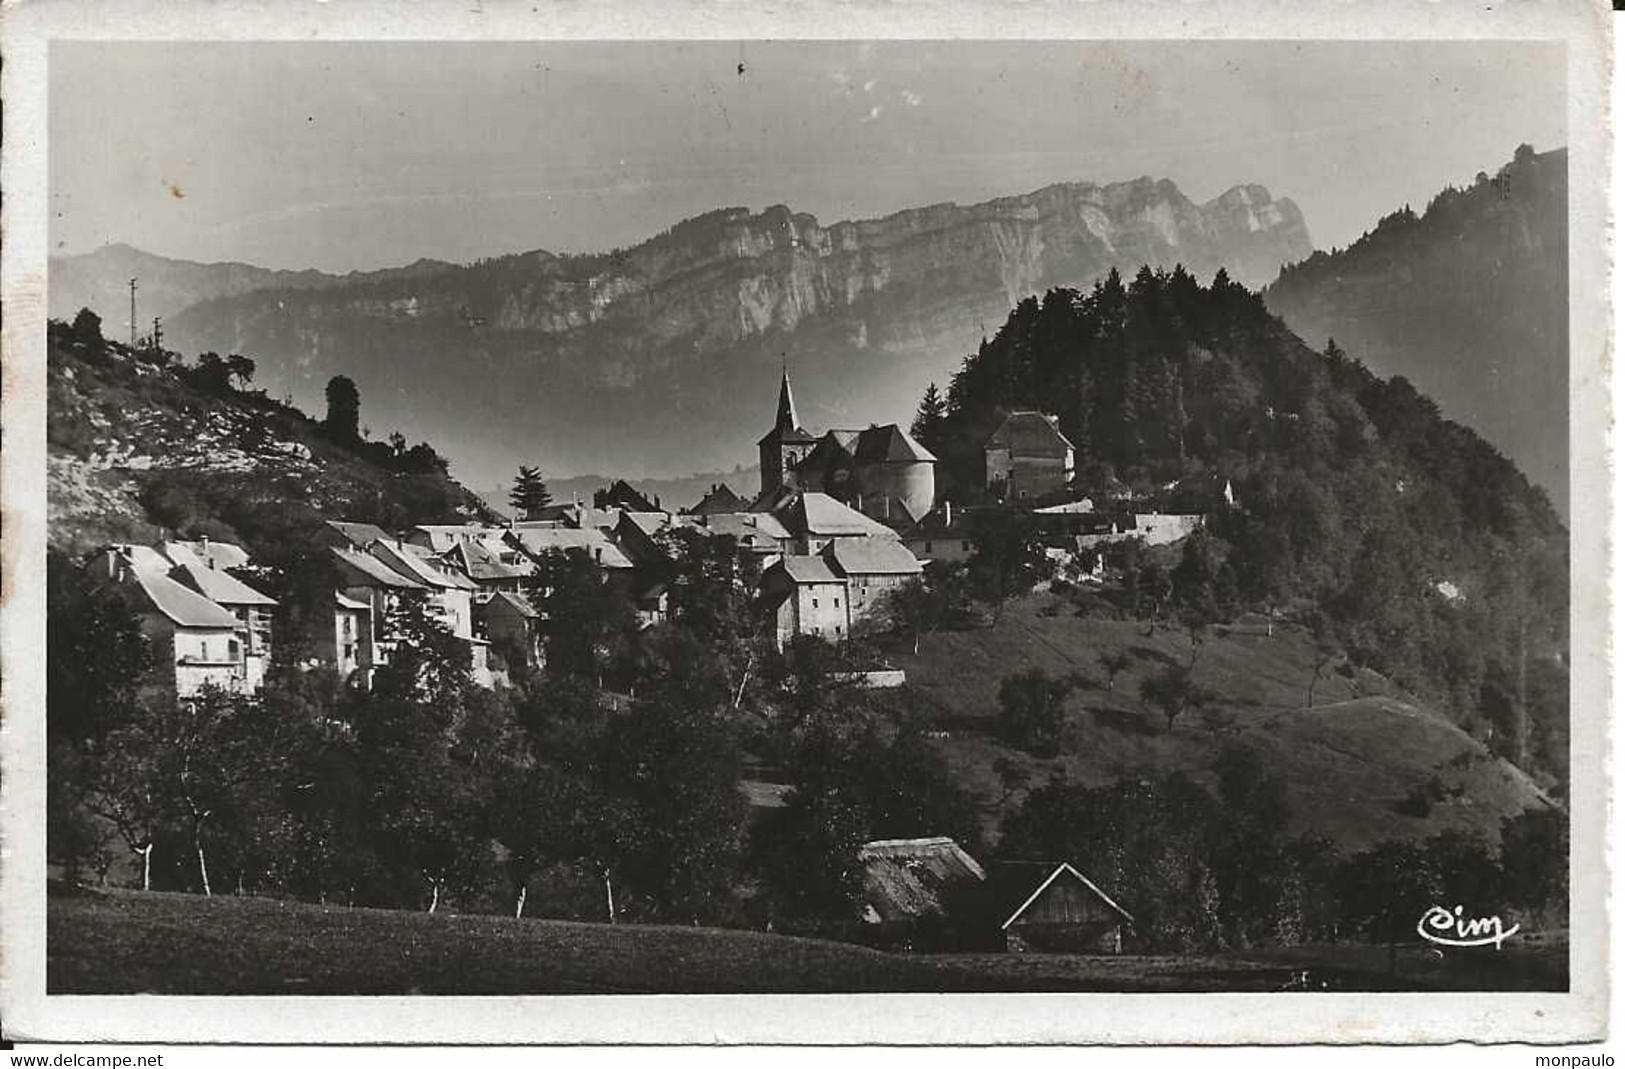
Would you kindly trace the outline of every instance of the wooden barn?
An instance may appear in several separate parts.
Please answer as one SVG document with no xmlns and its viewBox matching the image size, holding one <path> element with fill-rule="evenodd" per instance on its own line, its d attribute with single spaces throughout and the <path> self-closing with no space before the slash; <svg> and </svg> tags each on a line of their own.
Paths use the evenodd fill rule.
<svg viewBox="0 0 1625 1069">
<path fill-rule="evenodd" d="M 1085 875 L 1066 861 L 1058 862 L 1009 862 L 990 865 L 985 886 L 989 911 L 983 914 L 995 927 L 1006 950 L 1020 952 L 1122 953 L 1125 927 L 1132 927 L 1133 917 Z"/>
</svg>

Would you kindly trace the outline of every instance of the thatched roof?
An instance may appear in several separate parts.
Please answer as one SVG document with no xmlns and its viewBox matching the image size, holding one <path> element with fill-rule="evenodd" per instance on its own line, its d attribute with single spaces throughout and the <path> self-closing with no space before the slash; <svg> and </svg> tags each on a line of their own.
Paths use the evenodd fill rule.
<svg viewBox="0 0 1625 1069">
<path fill-rule="evenodd" d="M 986 878 L 982 867 L 952 839 L 947 837 L 882 840 L 865 844 L 858 850 L 858 859 L 864 870 L 864 889 L 867 919 L 884 922 L 912 920 L 934 912 L 944 913 L 943 893 L 952 887 L 969 883 L 979 884 Z"/>
</svg>

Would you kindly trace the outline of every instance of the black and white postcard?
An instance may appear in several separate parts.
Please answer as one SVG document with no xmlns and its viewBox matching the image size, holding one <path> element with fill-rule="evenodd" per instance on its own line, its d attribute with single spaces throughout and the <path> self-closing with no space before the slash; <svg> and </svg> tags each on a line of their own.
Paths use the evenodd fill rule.
<svg viewBox="0 0 1625 1069">
<path fill-rule="evenodd" d="M 19 3 L 5 12 L 4 1018 L 11 1038 L 217 1041 L 750 1043 L 1580 1041 L 1605 1033 L 1608 594 L 1607 8 L 1554 2 L 729 8 L 271 5 Z"/>
</svg>

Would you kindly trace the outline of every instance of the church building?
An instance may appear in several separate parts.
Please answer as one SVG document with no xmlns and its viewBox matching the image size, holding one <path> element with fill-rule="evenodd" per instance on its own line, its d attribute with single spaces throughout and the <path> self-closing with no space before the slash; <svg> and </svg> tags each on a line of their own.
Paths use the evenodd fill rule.
<svg viewBox="0 0 1625 1069">
<path fill-rule="evenodd" d="M 934 467 L 937 459 L 896 423 L 859 430 L 832 429 L 817 437 L 800 424 L 787 371 L 783 376 L 774 427 L 759 442 L 761 473 L 761 500 L 769 499 L 784 489 L 822 493 L 898 531 L 914 524 L 933 509 L 935 493 Z"/>
</svg>

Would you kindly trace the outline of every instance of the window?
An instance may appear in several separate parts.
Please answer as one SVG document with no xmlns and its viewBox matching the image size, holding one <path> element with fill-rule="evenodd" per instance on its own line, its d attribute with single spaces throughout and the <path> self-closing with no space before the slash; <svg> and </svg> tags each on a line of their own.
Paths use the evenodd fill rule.
<svg viewBox="0 0 1625 1069">
<path fill-rule="evenodd" d="M 970 540 L 963 540 L 961 544 L 963 551 L 967 552 L 971 551 L 972 547 Z"/>
<path fill-rule="evenodd" d="M 924 552 L 929 555 L 932 551 L 932 542 L 928 540 L 924 542 Z"/>
<path fill-rule="evenodd" d="M 227 654 L 228 660 L 235 661 L 239 659 L 239 645 L 237 641 L 233 640 L 228 640 L 228 649 Z"/>
<path fill-rule="evenodd" d="M 816 609 L 819 605 L 818 599 L 816 596 L 812 598 L 812 607 Z"/>
<path fill-rule="evenodd" d="M 834 599 L 833 607 L 839 610 L 840 606 L 840 600 L 838 597 Z"/>
</svg>

